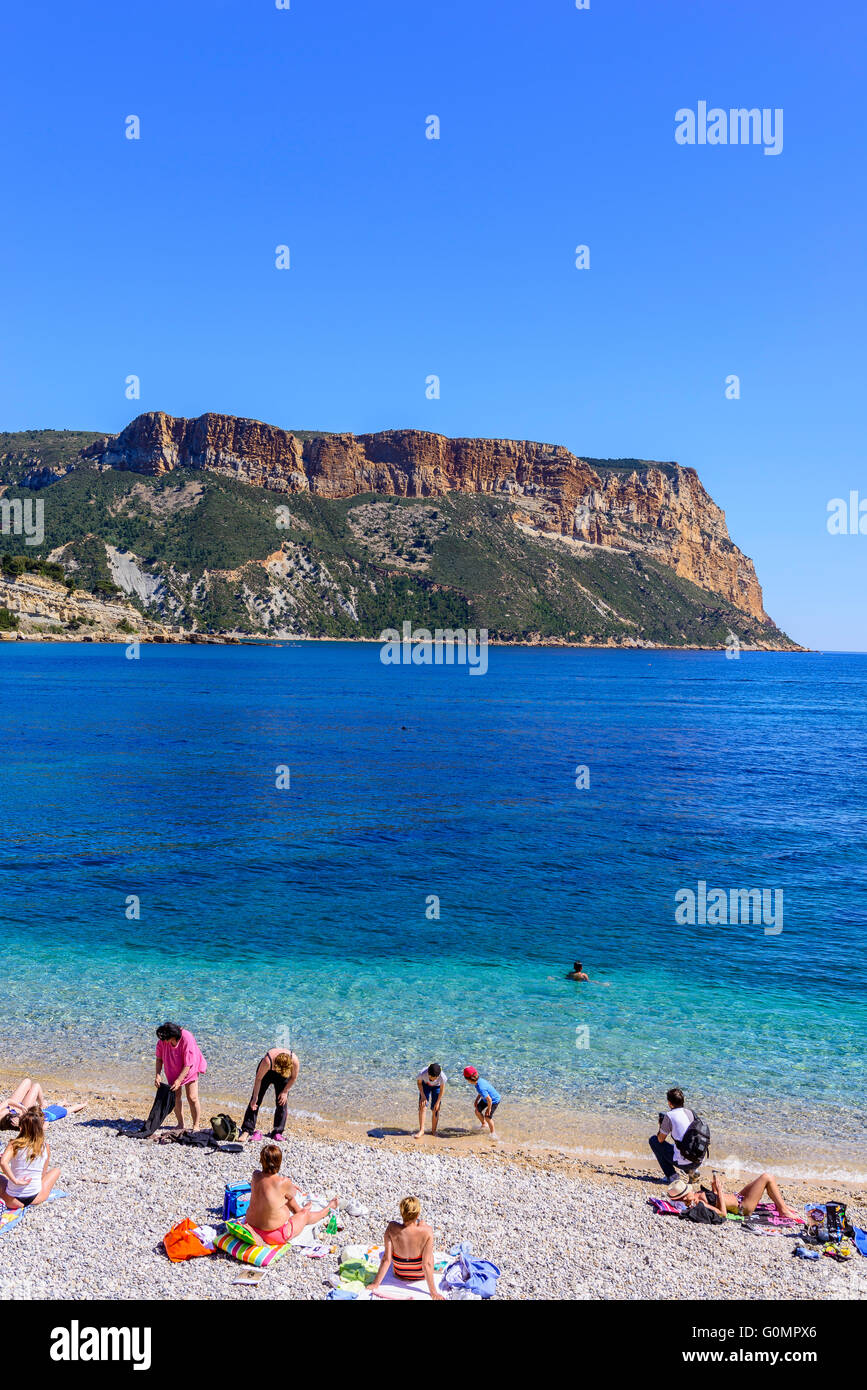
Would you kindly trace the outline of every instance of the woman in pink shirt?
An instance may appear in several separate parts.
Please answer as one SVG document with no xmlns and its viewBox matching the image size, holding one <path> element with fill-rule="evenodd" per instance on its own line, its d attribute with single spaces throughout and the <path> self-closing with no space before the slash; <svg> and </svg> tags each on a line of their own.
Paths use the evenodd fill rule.
<svg viewBox="0 0 867 1390">
<path fill-rule="evenodd" d="M 157 1028 L 156 1068 L 154 1083 L 158 1088 L 160 1081 L 160 1071 L 164 1070 L 167 1083 L 176 1094 L 175 1111 L 179 1130 L 184 1130 L 182 1087 L 185 1088 L 191 1111 L 192 1133 L 198 1129 L 200 1121 L 200 1110 L 198 1090 L 198 1078 L 207 1070 L 207 1064 L 192 1033 L 175 1023 L 167 1022 Z"/>
</svg>

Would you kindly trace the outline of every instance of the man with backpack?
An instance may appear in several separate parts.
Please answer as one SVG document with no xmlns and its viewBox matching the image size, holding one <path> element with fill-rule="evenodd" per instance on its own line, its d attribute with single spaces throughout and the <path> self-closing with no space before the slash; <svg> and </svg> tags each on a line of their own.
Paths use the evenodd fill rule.
<svg viewBox="0 0 867 1390">
<path fill-rule="evenodd" d="M 659 1113 L 659 1131 L 649 1139 L 649 1146 L 660 1164 L 665 1182 L 670 1183 L 678 1176 L 695 1174 L 710 1151 L 710 1135 L 707 1125 L 695 1112 L 685 1106 L 683 1091 L 676 1087 L 667 1091 L 668 1114 Z"/>
</svg>

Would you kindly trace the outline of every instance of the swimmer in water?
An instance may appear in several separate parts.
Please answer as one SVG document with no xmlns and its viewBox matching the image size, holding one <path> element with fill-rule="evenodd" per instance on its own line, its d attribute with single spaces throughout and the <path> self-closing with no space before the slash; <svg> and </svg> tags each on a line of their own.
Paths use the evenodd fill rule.
<svg viewBox="0 0 867 1390">
<path fill-rule="evenodd" d="M 565 974 L 565 979 L 581 982 L 595 983 L 606 987 L 610 987 L 610 982 L 606 981 L 600 981 L 592 979 L 584 972 L 580 961 L 575 961 L 573 965 L 573 969 Z M 554 977 L 550 976 L 546 979 L 551 980 L 560 977 Z"/>
</svg>

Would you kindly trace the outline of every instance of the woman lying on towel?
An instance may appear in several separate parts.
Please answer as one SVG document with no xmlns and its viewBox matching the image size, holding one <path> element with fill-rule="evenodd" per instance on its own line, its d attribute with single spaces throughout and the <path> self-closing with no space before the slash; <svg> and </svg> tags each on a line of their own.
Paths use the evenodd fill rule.
<svg viewBox="0 0 867 1390">
<path fill-rule="evenodd" d="M 434 1233 L 432 1228 L 420 1220 L 420 1203 L 417 1197 L 406 1197 L 400 1203 L 401 1222 L 391 1221 L 386 1229 L 384 1239 L 384 1255 L 376 1276 L 369 1290 L 373 1295 L 386 1276 L 390 1265 L 398 1278 L 410 1281 L 425 1279 L 432 1299 L 444 1302 L 444 1296 L 438 1291 L 435 1280 L 433 1255 L 434 1247 Z"/>
<path fill-rule="evenodd" d="M 297 1199 L 298 1188 L 290 1179 L 279 1176 L 283 1152 L 278 1145 L 271 1143 L 263 1146 L 260 1152 L 261 1170 L 254 1171 L 251 1181 L 251 1198 L 245 1221 L 264 1245 L 283 1245 L 297 1237 L 305 1227 L 317 1224 L 340 1204 L 336 1195 L 323 1209 L 314 1209 L 311 1202 L 302 1208 Z"/>
<path fill-rule="evenodd" d="M 764 1173 L 730 1196 L 725 1193 L 720 1175 L 714 1174 L 712 1194 L 704 1191 L 696 1193 L 685 1190 L 676 1194 L 689 1207 L 699 1204 L 708 1206 L 724 1215 L 731 1213 L 748 1217 L 753 1213 L 767 1190 L 768 1198 L 775 1204 L 780 1216 L 786 1220 L 801 1221 L 799 1214 L 784 1202 L 777 1180 L 770 1173 Z M 689 1184 L 683 1179 L 684 1189 Z M 673 1195 L 673 1189 L 669 1188 L 669 1195 Z"/>
<path fill-rule="evenodd" d="M 18 1130 L 20 1116 L 33 1106 L 43 1110 L 46 1123 L 63 1118 L 68 1114 L 78 1113 L 85 1108 L 85 1103 L 69 1104 L 62 1101 L 50 1106 L 44 1107 L 44 1094 L 41 1085 L 25 1077 L 12 1094 L 0 1106 L 0 1130 Z"/>
<path fill-rule="evenodd" d="M 10 1211 L 45 1202 L 61 1173 L 58 1167 L 50 1168 L 50 1147 L 45 1137 L 42 1110 L 34 1106 L 20 1116 L 18 1136 L 8 1144 L 0 1157 L 0 1197 Z"/>
</svg>

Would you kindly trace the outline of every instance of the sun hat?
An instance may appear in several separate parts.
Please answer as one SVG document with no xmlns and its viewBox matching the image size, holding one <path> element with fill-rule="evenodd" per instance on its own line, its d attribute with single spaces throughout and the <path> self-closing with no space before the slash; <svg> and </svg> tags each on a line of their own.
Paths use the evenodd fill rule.
<svg viewBox="0 0 867 1390">
<path fill-rule="evenodd" d="M 466 1066 L 463 1071 L 464 1077 L 469 1080 L 476 1080 L 478 1077 L 478 1072 L 476 1068 L 472 1066 Z"/>
<path fill-rule="evenodd" d="M 674 1180 L 667 1190 L 669 1198 L 676 1200 L 681 1198 L 690 1191 L 690 1184 L 687 1178 L 681 1177 Z"/>
</svg>

